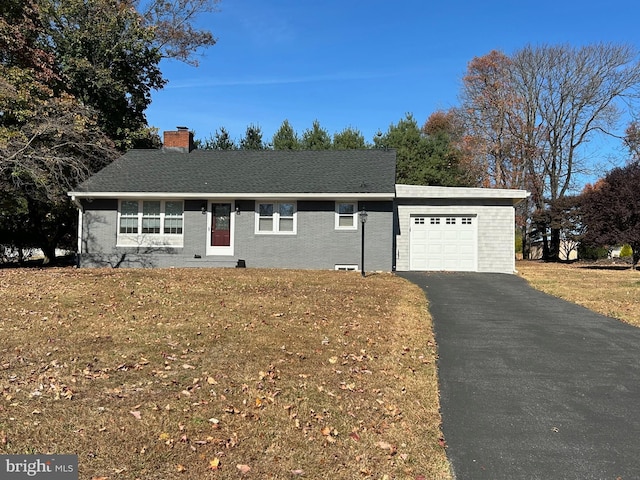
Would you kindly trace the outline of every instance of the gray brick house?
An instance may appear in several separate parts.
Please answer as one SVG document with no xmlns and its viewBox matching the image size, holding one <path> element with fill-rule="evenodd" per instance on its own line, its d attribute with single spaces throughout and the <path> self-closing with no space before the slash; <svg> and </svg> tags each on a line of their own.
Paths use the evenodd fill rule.
<svg viewBox="0 0 640 480">
<path fill-rule="evenodd" d="M 414 270 L 456 270 L 514 272 L 514 205 L 528 195 L 526 191 L 464 188 L 426 187 L 395 184 L 396 151 L 379 149 L 336 151 L 218 151 L 194 150 L 190 131 L 181 128 L 174 132 L 165 132 L 164 149 L 130 151 L 80 185 L 70 194 L 79 209 L 78 250 L 80 266 L 165 267 L 257 267 L 323 269 L 360 269 L 362 228 L 358 213 L 366 210 L 365 239 L 365 269 L 371 271 Z"/>
</svg>

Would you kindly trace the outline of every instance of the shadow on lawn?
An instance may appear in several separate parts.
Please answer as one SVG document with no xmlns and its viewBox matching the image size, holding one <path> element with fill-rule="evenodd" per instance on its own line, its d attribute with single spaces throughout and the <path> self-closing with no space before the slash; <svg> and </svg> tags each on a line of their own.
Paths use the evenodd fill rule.
<svg viewBox="0 0 640 480">
<path fill-rule="evenodd" d="M 582 269 L 603 270 L 621 271 L 624 270 L 637 270 L 637 266 L 635 269 L 631 264 L 616 265 L 611 264 L 607 265 L 584 265 L 577 267 Z"/>
</svg>

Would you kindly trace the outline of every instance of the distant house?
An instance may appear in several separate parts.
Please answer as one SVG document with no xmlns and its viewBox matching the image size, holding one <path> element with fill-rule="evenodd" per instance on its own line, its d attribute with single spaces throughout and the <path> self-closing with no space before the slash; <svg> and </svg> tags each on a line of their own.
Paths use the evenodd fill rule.
<svg viewBox="0 0 640 480">
<path fill-rule="evenodd" d="M 512 273 L 514 269 L 514 205 L 527 196 L 526 190 L 512 190 L 395 185 L 396 154 L 394 150 L 378 149 L 333 151 L 217 151 L 193 149 L 193 138 L 187 128 L 165 133 L 164 148 L 155 150 L 131 150 L 69 193 L 79 208 L 78 249 L 80 266 L 165 267 L 250 267 L 324 269 L 361 269 L 362 225 L 359 212 L 366 212 L 364 243 L 365 269 L 370 271 L 423 270 L 474 271 Z"/>
<path fill-rule="evenodd" d="M 574 241 L 562 240 L 560 242 L 559 259 L 565 261 L 573 261 L 578 259 L 578 243 Z M 544 251 L 542 240 L 537 240 L 531 243 L 530 249 L 529 260 L 540 260 L 545 256 L 543 255 Z"/>
</svg>

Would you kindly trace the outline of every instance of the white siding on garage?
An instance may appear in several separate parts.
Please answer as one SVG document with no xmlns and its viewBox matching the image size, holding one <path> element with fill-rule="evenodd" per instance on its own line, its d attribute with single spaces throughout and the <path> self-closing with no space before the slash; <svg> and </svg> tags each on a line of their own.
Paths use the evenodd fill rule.
<svg viewBox="0 0 640 480">
<path fill-rule="evenodd" d="M 476 224 L 477 272 L 515 273 L 514 237 L 515 225 L 515 211 L 511 199 L 424 199 L 404 199 L 398 202 L 397 208 L 396 265 L 396 270 L 401 271 L 411 270 L 411 218 L 418 216 L 437 216 L 441 217 L 452 216 L 464 216 L 475 215 Z"/>
</svg>

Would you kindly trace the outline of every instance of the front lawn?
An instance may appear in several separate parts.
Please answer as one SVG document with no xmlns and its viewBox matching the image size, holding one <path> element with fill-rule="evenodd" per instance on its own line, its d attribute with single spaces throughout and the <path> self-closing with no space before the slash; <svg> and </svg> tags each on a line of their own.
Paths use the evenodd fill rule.
<svg viewBox="0 0 640 480">
<path fill-rule="evenodd" d="M 516 267 L 519 273 L 525 279 L 535 288 L 550 294 L 581 305 L 596 312 L 619 319 L 636 326 L 640 326 L 640 271 L 627 268 L 620 269 L 615 266 L 592 265 L 581 263 L 568 264 L 554 263 L 546 263 L 534 261 L 518 261 Z"/>
<path fill-rule="evenodd" d="M 243 269 L 91 270 L 64 269 L 34 270 L 0 270 L 0 295 L 3 311 L 0 317 L 0 452 L 6 454 L 43 453 L 78 454 L 81 479 L 162 479 L 245 478 L 365 479 L 370 478 L 451 479 L 441 434 L 436 369 L 436 350 L 425 298 L 419 288 L 390 274 L 373 274 L 364 279 L 354 272 L 311 272 Z"/>
</svg>

